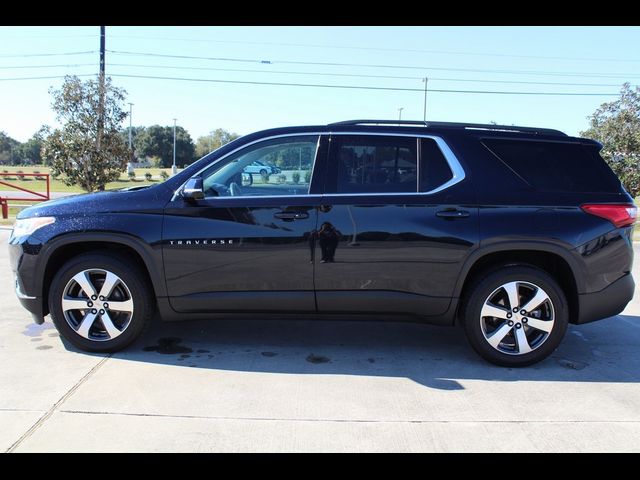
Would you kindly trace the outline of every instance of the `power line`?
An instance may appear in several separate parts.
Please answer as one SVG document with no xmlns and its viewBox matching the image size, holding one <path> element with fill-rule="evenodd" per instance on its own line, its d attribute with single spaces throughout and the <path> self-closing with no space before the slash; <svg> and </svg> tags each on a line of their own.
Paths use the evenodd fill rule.
<svg viewBox="0 0 640 480">
<path fill-rule="evenodd" d="M 516 54 L 489 53 L 481 52 L 467 52 L 443 50 L 372 47 L 337 45 L 295 43 L 277 42 L 259 42 L 230 40 L 202 39 L 171 37 L 144 36 L 130 35 L 112 35 L 111 38 L 123 38 L 149 40 L 182 41 L 233 44 L 260 45 L 285 46 L 311 48 L 324 48 L 357 50 L 376 51 L 399 52 L 428 53 L 450 55 L 477 56 L 485 56 L 515 58 L 550 59 L 555 60 L 594 61 L 615 62 L 627 62 L 640 63 L 640 59 L 623 59 L 601 58 L 578 57 L 548 56 Z"/>
<path fill-rule="evenodd" d="M 62 79 L 67 77 L 64 75 L 57 75 L 55 76 L 48 76 L 26 77 L 22 77 L 4 78 L 0 78 L 0 81 L 12 81 L 31 80 L 54 79 Z M 86 77 L 90 76 L 93 77 L 97 75 L 93 74 L 78 74 L 74 76 L 81 77 Z"/>
<path fill-rule="evenodd" d="M 2 38 L 7 40 L 16 39 L 39 38 L 59 38 L 63 39 L 70 38 L 79 38 L 96 37 L 92 34 L 78 34 L 76 35 L 15 35 L 7 36 Z"/>
<path fill-rule="evenodd" d="M 4 54 L 0 55 L 0 57 L 5 58 L 17 58 L 38 57 L 61 56 L 81 55 L 92 54 L 96 52 L 95 50 L 93 51 L 67 52 L 65 53 L 50 53 L 28 54 Z"/>
<path fill-rule="evenodd" d="M 82 64 L 62 64 L 40 65 L 32 65 L 4 66 L 0 66 L 0 69 L 25 69 L 48 68 L 72 68 L 88 66 L 94 66 L 95 68 L 96 63 L 86 63 Z"/>
<path fill-rule="evenodd" d="M 281 64 L 304 65 L 354 67 L 408 69 L 425 71 L 428 70 L 447 71 L 516 74 L 555 76 L 573 76 L 609 78 L 638 78 L 640 75 L 634 74 L 617 74 L 613 75 L 607 74 L 587 72 L 548 72 L 516 70 L 500 70 L 439 67 L 400 65 L 370 64 L 363 64 L 336 62 L 320 62 L 273 60 L 257 59 L 244 59 L 225 57 L 214 57 L 179 55 L 161 54 L 145 52 L 137 52 L 113 50 L 107 50 L 111 53 L 118 55 L 127 55 L 166 58 L 193 59 L 215 61 L 222 61 L 265 64 Z"/>
<path fill-rule="evenodd" d="M 423 92 L 423 89 L 418 88 L 387 87 L 348 85 L 312 84 L 298 83 L 268 82 L 215 79 L 190 78 L 158 76 L 123 74 L 109 74 L 113 77 L 150 79 L 184 81 L 236 84 L 304 87 L 327 88 L 371 90 L 394 91 Z M 604 92 L 596 93 L 592 92 L 588 93 L 566 92 L 539 92 L 505 91 L 469 90 L 443 89 L 430 89 L 429 92 L 448 93 L 487 94 L 514 95 L 555 96 L 617 96 L 617 93 L 608 93 Z M 40 76 L 38 77 L 26 77 L 0 78 L 0 81 L 34 80 L 47 79 L 58 79 L 65 78 L 65 76 Z M 79 74 L 78 77 L 96 76 L 93 74 Z"/>
<path fill-rule="evenodd" d="M 315 72 L 288 71 L 276 70 L 242 69 L 231 69 L 211 67 L 200 67 L 157 65 L 122 63 L 110 63 L 111 66 L 150 68 L 172 69 L 181 70 L 194 70 L 255 73 L 278 74 L 309 75 L 343 77 L 371 78 L 392 79 L 421 80 L 425 77 L 409 76 L 376 75 L 366 74 L 354 74 Z M 550 82 L 521 81 L 513 80 L 497 80 L 449 78 L 433 77 L 429 77 L 430 80 L 445 81 L 508 84 L 550 85 L 567 86 L 582 86 L 605 87 L 620 87 L 619 83 L 600 84 L 590 83 Z"/>
<path fill-rule="evenodd" d="M 122 74 L 111 74 L 110 76 L 115 77 L 149 79 L 202 82 L 235 84 L 258 85 L 284 86 L 303 87 L 332 88 L 373 90 L 394 91 L 423 92 L 423 88 L 380 87 L 372 86 L 337 85 L 319 84 L 289 83 L 275 82 L 242 81 L 236 80 L 208 79 L 173 77 L 157 76 Z M 562 96 L 617 96 L 617 93 L 577 93 L 555 92 L 525 92 L 503 91 L 465 90 L 441 89 L 429 89 L 429 92 L 454 93 L 485 94 L 517 95 Z"/>
<path fill-rule="evenodd" d="M 424 77 L 414 76 L 381 75 L 363 74 L 353 74 L 318 72 L 317 71 L 307 72 L 284 70 L 244 69 L 234 69 L 210 67 L 196 67 L 182 66 L 138 64 L 132 63 L 111 63 L 110 66 L 117 67 L 154 68 L 163 69 L 209 71 L 233 72 L 271 74 L 277 74 L 340 77 L 388 79 L 422 80 Z M 619 83 L 592 83 L 558 82 L 525 81 L 513 80 L 495 80 L 460 78 L 428 77 L 433 81 L 442 81 L 476 83 L 515 84 L 538 85 L 571 86 L 608 87 L 620 87 Z M 95 63 L 84 63 L 80 64 L 25 65 L 0 66 L 0 69 L 19 69 L 62 68 L 94 67 Z"/>
</svg>

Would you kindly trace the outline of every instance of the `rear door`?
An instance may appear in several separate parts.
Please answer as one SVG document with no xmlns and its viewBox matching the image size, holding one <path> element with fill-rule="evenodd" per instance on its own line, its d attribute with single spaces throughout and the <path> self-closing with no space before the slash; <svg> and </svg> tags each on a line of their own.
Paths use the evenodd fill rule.
<svg viewBox="0 0 640 480">
<path fill-rule="evenodd" d="M 443 140 L 433 136 L 350 134 L 332 134 L 329 152 L 325 190 L 318 218 L 315 282 L 317 303 L 319 312 L 404 313 L 423 315 L 441 315 L 448 309 L 452 293 L 463 261 L 478 242 L 478 211 L 474 195 L 457 159 Z"/>
</svg>

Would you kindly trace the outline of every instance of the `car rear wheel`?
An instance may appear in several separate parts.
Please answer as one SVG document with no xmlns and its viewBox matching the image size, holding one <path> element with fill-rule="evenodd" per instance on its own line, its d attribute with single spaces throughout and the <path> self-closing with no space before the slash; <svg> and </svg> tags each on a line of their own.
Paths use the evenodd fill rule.
<svg viewBox="0 0 640 480">
<path fill-rule="evenodd" d="M 123 349 L 134 341 L 142 332 L 149 323 L 154 310 L 154 306 L 150 288 L 145 279 L 145 275 L 129 261 L 116 255 L 94 254 L 82 254 L 70 260 L 60 269 L 53 279 L 49 295 L 49 306 L 53 322 L 61 335 L 75 346 L 83 350 L 97 352 L 113 352 Z"/>
<path fill-rule="evenodd" d="M 566 331 L 568 323 L 568 310 L 567 301 L 563 291 L 554 278 L 542 270 L 528 266 L 506 266 L 476 280 L 472 286 L 463 304 L 461 315 L 468 340 L 476 352 L 485 359 L 494 364 L 511 367 L 527 366 L 538 362 L 549 356 L 559 345 Z"/>
</svg>

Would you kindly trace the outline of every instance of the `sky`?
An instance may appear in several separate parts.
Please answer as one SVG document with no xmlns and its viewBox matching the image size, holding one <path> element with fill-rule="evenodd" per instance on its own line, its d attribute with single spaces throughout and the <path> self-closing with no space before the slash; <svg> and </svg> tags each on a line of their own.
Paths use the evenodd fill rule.
<svg viewBox="0 0 640 480">
<path fill-rule="evenodd" d="M 125 89 L 132 106 L 133 126 L 172 125 L 174 117 L 195 139 L 219 127 L 242 134 L 267 128 L 291 125 L 322 124 L 355 118 L 423 120 L 425 76 L 427 80 L 426 120 L 534 126 L 559 129 L 573 136 L 588 127 L 588 118 L 602 103 L 614 100 L 623 83 L 640 84 L 640 27 L 440 27 L 292 26 L 200 27 L 106 26 L 106 75 L 112 76 L 114 84 Z M 99 60 L 99 26 L 76 26 L 72 27 L 0 27 L 0 129 L 19 141 L 25 141 L 44 124 L 57 126 L 48 89 L 61 87 L 63 78 L 25 79 L 29 77 L 61 77 L 65 75 L 97 75 Z M 450 92 L 437 90 L 582 94 L 598 95 L 545 95 Z M 267 85 L 261 83 L 305 84 L 317 86 Z M 360 88 L 319 87 L 323 85 Z"/>
</svg>

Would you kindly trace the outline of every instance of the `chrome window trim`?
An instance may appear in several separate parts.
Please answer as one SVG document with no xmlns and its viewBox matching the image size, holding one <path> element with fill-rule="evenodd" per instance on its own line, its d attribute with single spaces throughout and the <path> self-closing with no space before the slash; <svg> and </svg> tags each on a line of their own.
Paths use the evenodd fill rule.
<svg viewBox="0 0 640 480">
<path fill-rule="evenodd" d="M 449 188 L 465 179 L 466 175 L 462 166 L 453 152 L 445 141 L 439 136 L 427 134 L 405 133 L 367 132 L 348 131 L 330 132 L 302 132 L 287 134 L 283 134 L 260 138 L 237 148 L 204 167 L 192 176 L 196 176 L 226 158 L 241 150 L 257 143 L 277 138 L 285 138 L 289 137 L 319 135 L 311 175 L 312 181 L 320 144 L 321 136 L 354 135 L 389 136 L 424 138 L 432 139 L 436 142 L 449 166 L 453 175 L 451 179 L 438 187 L 426 192 L 417 191 L 412 192 L 352 193 L 329 193 L 298 195 L 248 195 L 228 197 L 206 197 L 215 198 L 217 202 L 227 199 L 268 198 L 302 198 L 324 196 L 329 197 L 346 196 L 350 197 L 357 196 L 404 196 L 429 195 L 437 193 Z M 185 181 L 173 194 L 171 201 L 176 199 L 186 183 Z M 418 159 L 418 170 L 421 158 L 419 154 Z M 417 188 L 419 189 L 419 175 Z"/>
</svg>

